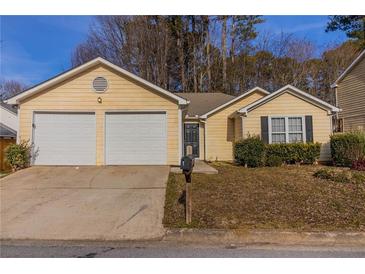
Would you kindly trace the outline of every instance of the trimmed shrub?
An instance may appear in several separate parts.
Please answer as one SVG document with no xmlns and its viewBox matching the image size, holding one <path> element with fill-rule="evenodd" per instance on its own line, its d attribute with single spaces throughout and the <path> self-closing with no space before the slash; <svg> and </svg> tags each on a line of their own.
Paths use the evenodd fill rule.
<svg viewBox="0 0 365 274">
<path fill-rule="evenodd" d="M 353 162 L 363 159 L 365 156 L 365 132 L 355 131 L 357 132 L 351 132 L 340 134 L 336 134 L 331 136 L 331 140 L 330 142 L 332 159 L 335 165 L 340 166 L 344 166 L 351 167 Z"/>
<path fill-rule="evenodd" d="M 9 145 L 5 151 L 6 159 L 6 160 L 11 167 L 13 171 L 14 171 L 28 167 L 30 163 L 31 154 L 31 150 L 32 146 L 30 145 L 28 141 L 23 141 L 18 144 L 13 144 Z"/>
<path fill-rule="evenodd" d="M 257 136 L 250 136 L 247 138 L 239 141 L 235 143 L 234 151 L 235 157 L 235 161 L 239 164 L 243 165 L 247 165 L 249 167 L 255 167 L 262 166 L 265 153 L 265 145 L 261 139 Z"/>
<path fill-rule="evenodd" d="M 266 158 L 268 159 L 272 157 L 279 157 L 285 162 L 289 164 L 300 163 L 312 164 L 316 162 L 320 156 L 320 152 L 321 144 L 317 143 L 294 143 L 290 144 L 272 144 L 266 145 Z"/>
<path fill-rule="evenodd" d="M 238 164 L 245 165 L 249 167 L 256 167 L 261 166 L 264 164 L 268 166 L 280 166 L 284 162 L 289 164 L 300 163 L 313 164 L 319 159 L 321 144 L 317 143 L 310 143 L 306 144 L 304 143 L 282 144 L 271 144 L 265 145 L 259 137 L 249 137 L 235 143 L 235 159 Z"/>
<path fill-rule="evenodd" d="M 283 160 L 280 156 L 272 155 L 271 156 L 265 159 L 265 165 L 269 166 L 270 167 L 277 167 L 282 165 L 283 164 Z"/>
<path fill-rule="evenodd" d="M 351 169 L 352 169 L 360 171 L 365 171 L 365 158 L 363 159 L 356 160 L 352 162 L 352 166 Z"/>
</svg>

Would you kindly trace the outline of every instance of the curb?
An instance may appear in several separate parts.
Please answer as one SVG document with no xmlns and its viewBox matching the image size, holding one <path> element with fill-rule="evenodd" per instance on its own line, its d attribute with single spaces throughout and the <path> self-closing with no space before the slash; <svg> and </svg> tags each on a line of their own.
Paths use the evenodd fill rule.
<svg viewBox="0 0 365 274">
<path fill-rule="evenodd" d="M 365 247 L 365 232 L 304 232 L 286 231 L 264 230 L 230 230 L 208 229 L 171 229 L 167 231 L 163 241 L 173 241 L 182 243 L 213 244 L 263 244 L 286 245 L 305 245 L 318 246 L 341 245 Z"/>
</svg>

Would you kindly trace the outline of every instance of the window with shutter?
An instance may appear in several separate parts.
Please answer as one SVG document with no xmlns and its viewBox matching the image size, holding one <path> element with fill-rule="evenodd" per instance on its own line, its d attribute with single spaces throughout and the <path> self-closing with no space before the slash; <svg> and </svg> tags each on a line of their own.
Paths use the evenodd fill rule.
<svg viewBox="0 0 365 274">
<path fill-rule="evenodd" d="M 280 116 L 276 117 L 269 117 L 269 143 L 291 143 L 306 142 L 306 135 L 304 129 L 305 122 L 304 117 L 300 116 Z"/>
</svg>

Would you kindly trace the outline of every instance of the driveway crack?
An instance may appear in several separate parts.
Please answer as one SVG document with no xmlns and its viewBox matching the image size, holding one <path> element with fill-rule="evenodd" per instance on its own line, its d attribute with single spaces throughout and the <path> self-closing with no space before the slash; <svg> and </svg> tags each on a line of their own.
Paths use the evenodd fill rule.
<svg viewBox="0 0 365 274">
<path fill-rule="evenodd" d="M 148 207 L 147 205 L 143 205 L 139 210 L 129 217 L 126 221 L 121 224 L 117 226 L 117 230 L 118 229 L 126 224 L 141 212 L 147 208 Z"/>
<path fill-rule="evenodd" d="M 101 169 L 90 179 L 89 184 L 89 188 L 91 188 L 91 185 L 96 177 L 102 172 L 103 168 L 99 168 Z"/>
</svg>

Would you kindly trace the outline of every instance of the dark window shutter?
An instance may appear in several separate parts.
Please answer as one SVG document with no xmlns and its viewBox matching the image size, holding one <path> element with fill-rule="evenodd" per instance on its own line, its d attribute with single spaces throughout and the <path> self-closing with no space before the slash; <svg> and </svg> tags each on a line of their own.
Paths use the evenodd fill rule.
<svg viewBox="0 0 365 274">
<path fill-rule="evenodd" d="M 267 144 L 269 143 L 269 136 L 268 121 L 268 117 L 266 116 L 261 116 L 261 138 L 264 143 Z"/>
<path fill-rule="evenodd" d="M 305 126 L 306 128 L 305 127 L 306 133 L 306 142 L 313 142 L 313 121 L 312 116 L 308 115 L 310 116 L 305 116 Z"/>
</svg>

